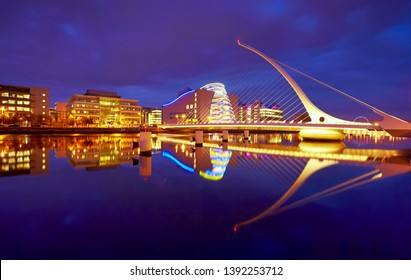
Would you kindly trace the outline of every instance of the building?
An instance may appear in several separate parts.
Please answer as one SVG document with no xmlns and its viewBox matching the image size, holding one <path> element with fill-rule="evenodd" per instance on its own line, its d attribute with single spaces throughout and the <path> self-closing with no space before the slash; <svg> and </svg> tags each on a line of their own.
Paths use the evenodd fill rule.
<svg viewBox="0 0 411 280">
<path fill-rule="evenodd" d="M 263 123 L 267 122 L 268 123 L 282 120 L 282 114 L 283 112 L 279 106 L 275 104 L 269 105 L 263 104 L 258 98 L 253 104 L 249 104 L 239 103 L 239 108 L 238 119 L 240 123 Z"/>
<path fill-rule="evenodd" d="M 48 88 L 34 87 L 28 87 L 4 85 L 0 85 L 0 105 L 2 116 L 2 120 L 11 123 L 28 123 L 33 121 L 33 115 L 40 116 L 44 119 L 49 115 L 50 95 Z"/>
<path fill-rule="evenodd" d="M 142 109 L 142 118 L 141 123 L 145 125 L 149 125 L 151 126 L 157 124 L 161 124 L 162 122 L 162 109 L 144 107 Z"/>
<path fill-rule="evenodd" d="M 182 92 L 180 92 L 175 100 L 163 105 L 162 116 L 162 120 L 164 124 L 184 124 L 207 123 L 231 123 L 236 121 L 236 116 L 234 112 L 237 112 L 238 102 L 238 96 L 233 94 L 228 94 L 225 89 L 224 85 L 220 83 L 212 83 L 204 86 L 199 89 L 195 90 L 187 88 Z"/>
<path fill-rule="evenodd" d="M 115 126 L 117 127 L 122 126 L 135 126 L 141 124 L 141 108 L 138 104 L 138 100 L 134 100 L 121 98 L 116 92 L 96 90 L 89 90 L 84 94 L 76 94 L 70 97 L 66 107 L 69 119 L 81 124 L 80 122 L 97 125 L 102 127 Z"/>
<path fill-rule="evenodd" d="M 55 102 L 55 114 L 56 122 L 59 123 L 65 123 L 67 120 L 68 116 L 67 105 L 69 103 L 65 102 Z"/>
</svg>

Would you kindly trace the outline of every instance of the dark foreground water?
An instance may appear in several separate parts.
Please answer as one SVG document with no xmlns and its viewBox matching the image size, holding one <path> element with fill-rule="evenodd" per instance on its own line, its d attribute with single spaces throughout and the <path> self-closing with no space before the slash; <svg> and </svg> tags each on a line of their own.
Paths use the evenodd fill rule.
<svg viewBox="0 0 411 280">
<path fill-rule="evenodd" d="M 132 136 L 126 135 L 30 136 L 26 135 L 0 135 L 1 168 L 0 173 L 0 259 L 411 259 L 411 174 L 410 155 L 411 141 L 397 141 L 364 139 L 349 139 L 343 143 L 299 143 L 293 135 L 254 135 L 247 144 L 236 137 L 230 139 L 228 146 L 222 145 L 210 135 L 203 148 L 196 148 L 183 136 L 161 135 L 153 139 L 154 152 L 151 157 L 139 157 L 137 149 L 130 149 Z"/>
</svg>

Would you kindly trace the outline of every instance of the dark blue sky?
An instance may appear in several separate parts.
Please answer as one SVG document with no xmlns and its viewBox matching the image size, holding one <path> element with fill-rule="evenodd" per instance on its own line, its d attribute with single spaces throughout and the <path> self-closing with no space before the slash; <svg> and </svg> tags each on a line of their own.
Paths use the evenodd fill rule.
<svg viewBox="0 0 411 280">
<path fill-rule="evenodd" d="M 270 56 L 284 62 L 375 106 L 411 121 L 411 2 L 406 0 L 376 0 L 372 1 L 356 0 L 331 1 L 327 0 L 292 0 L 252 1 L 224 0 L 190 1 L 186 0 L 162 1 L 92 1 L 74 0 L 70 1 L 42 0 L 35 1 L 3 0 L 1 4 L 0 31 L 0 83 L 16 85 L 49 87 L 51 91 L 51 102 L 64 101 L 74 93 L 84 93 L 88 88 L 118 91 L 121 96 L 141 100 L 141 106 L 159 106 L 173 99 L 177 92 L 186 87 L 197 88 L 207 83 L 217 81 L 230 84 L 224 75 L 230 68 L 237 69 L 251 54 L 236 45 L 237 38 Z"/>
</svg>

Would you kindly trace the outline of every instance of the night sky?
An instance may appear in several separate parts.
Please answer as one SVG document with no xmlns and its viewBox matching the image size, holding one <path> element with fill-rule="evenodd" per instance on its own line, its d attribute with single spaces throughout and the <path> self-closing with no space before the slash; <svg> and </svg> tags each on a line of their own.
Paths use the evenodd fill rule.
<svg viewBox="0 0 411 280">
<path fill-rule="evenodd" d="M 116 90 L 122 97 L 141 100 L 139 105 L 157 107 L 175 98 L 177 93 L 186 87 L 198 88 L 209 82 L 224 82 L 228 88 L 230 83 L 224 75 L 230 69 L 237 69 L 252 54 L 236 45 L 237 38 L 270 56 L 305 72 L 381 109 L 411 121 L 411 1 L 407 0 L 341 0 L 336 1 L 324 0 L 253 0 L 249 1 L 225 0 L 190 1 L 186 0 L 115 1 L 1 0 L 0 32 L 0 84 L 50 87 L 52 105 L 56 101 L 66 101 L 73 93 L 84 93 L 88 89 Z"/>
</svg>

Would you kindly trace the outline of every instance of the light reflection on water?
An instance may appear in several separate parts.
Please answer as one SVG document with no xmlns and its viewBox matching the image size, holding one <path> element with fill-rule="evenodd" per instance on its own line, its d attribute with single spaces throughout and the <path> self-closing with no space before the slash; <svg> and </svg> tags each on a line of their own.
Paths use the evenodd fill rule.
<svg viewBox="0 0 411 280">
<path fill-rule="evenodd" d="M 359 259 L 410 258 L 411 216 L 410 190 L 407 186 L 410 180 L 410 140 L 349 138 L 343 143 L 321 143 L 299 142 L 297 135 L 279 134 L 253 135 L 249 141 L 243 141 L 241 136 L 230 136 L 228 144 L 220 141 L 219 135 L 211 134 L 206 136 L 204 147 L 195 147 L 186 135 L 158 135 L 152 139 L 153 153 L 151 157 L 139 156 L 139 149 L 132 149 L 132 141 L 138 141 L 138 137 L 127 135 L 31 136 L 6 135 L 0 138 L 1 152 L 0 205 L 2 230 L 1 237 L 10 241 L 0 252 L 2 258 L 68 258 L 93 259 L 162 258 L 173 259 L 194 258 L 207 259 L 224 258 L 315 259 L 338 258 Z M 380 231 L 390 228 L 390 233 Z M 354 248 L 350 242 L 359 244 Z M 380 228 L 382 222 L 389 223 Z"/>
</svg>

